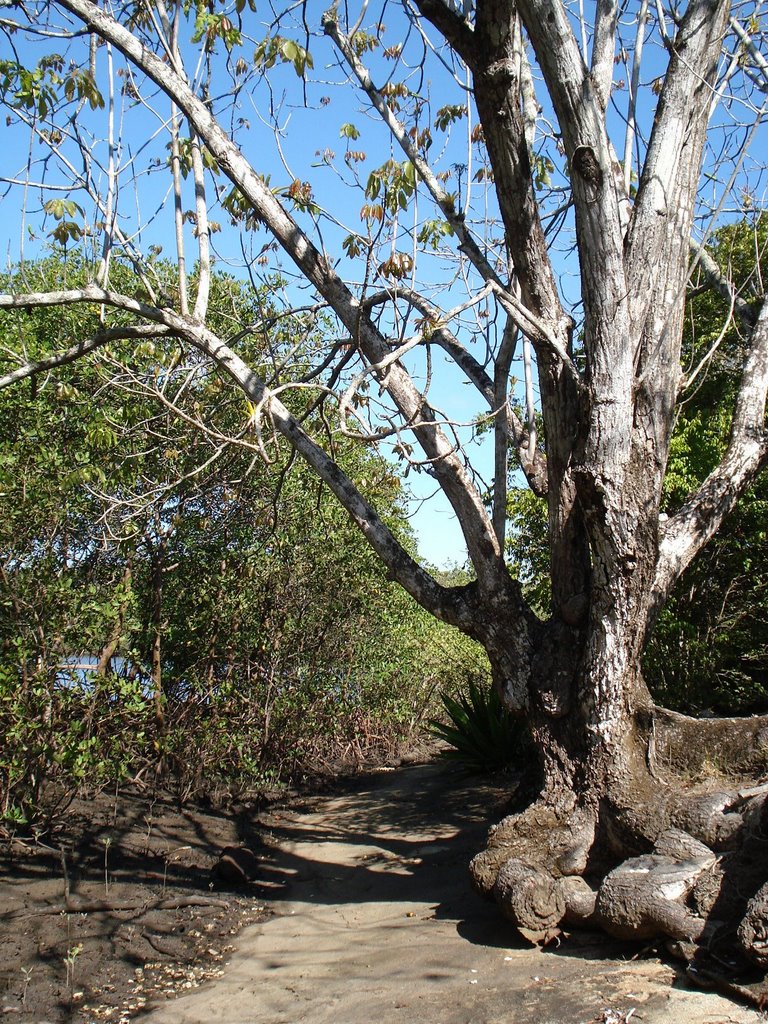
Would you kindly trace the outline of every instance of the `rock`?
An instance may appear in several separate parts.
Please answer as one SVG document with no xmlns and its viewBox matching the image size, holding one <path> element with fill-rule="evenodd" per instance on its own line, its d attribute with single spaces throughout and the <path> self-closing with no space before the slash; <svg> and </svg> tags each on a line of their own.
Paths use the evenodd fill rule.
<svg viewBox="0 0 768 1024">
<path fill-rule="evenodd" d="M 256 879 L 259 874 L 259 859 L 253 851 L 243 846 L 229 846 L 222 850 L 218 860 L 213 867 L 211 873 L 214 880 L 232 885 L 246 885 Z"/>
</svg>

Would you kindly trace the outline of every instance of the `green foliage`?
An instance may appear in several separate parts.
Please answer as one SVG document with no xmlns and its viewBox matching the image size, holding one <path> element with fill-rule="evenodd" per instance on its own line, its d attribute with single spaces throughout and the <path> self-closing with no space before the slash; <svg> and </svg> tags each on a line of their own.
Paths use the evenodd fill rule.
<svg viewBox="0 0 768 1024">
<path fill-rule="evenodd" d="M 466 117 L 467 113 L 466 105 L 449 104 L 438 109 L 435 116 L 434 123 L 434 127 L 439 130 L 444 131 L 453 123 L 458 120 Z"/>
<path fill-rule="evenodd" d="M 536 156 L 534 159 L 534 180 L 535 186 L 539 190 L 551 187 L 551 176 L 555 171 L 555 166 L 551 160 L 545 156 Z"/>
<path fill-rule="evenodd" d="M 72 66 L 65 71 L 65 60 L 60 54 L 52 54 L 43 58 L 35 68 L 29 69 L 15 61 L 7 60 L 0 61 L 0 96 L 10 107 L 24 110 L 45 119 L 52 113 L 62 100 L 62 94 L 65 102 L 87 102 L 92 111 L 104 107 L 104 100 L 89 72 Z"/>
<path fill-rule="evenodd" d="M 40 815 L 43 804 L 66 797 L 69 792 L 86 785 L 91 790 L 129 778 L 135 772 L 138 756 L 147 752 L 152 728 L 151 710 L 138 680 L 96 678 L 86 687 L 82 686 L 75 671 L 60 673 L 54 686 L 41 675 L 23 674 L 21 680 L 16 667 L 4 660 L 0 667 L 0 732 L 4 739 L 0 751 L 0 818 L 24 822 Z"/>
<path fill-rule="evenodd" d="M 432 719 L 429 724 L 432 734 L 451 745 L 444 756 L 459 763 L 468 772 L 479 773 L 503 770 L 521 762 L 527 740 L 524 726 L 521 720 L 513 717 L 503 706 L 495 687 L 489 684 L 487 678 L 471 677 L 463 690 L 455 694 L 443 693 L 441 697 L 449 722 Z"/>
<path fill-rule="evenodd" d="M 427 246 L 433 250 L 437 250 L 440 244 L 445 238 L 454 235 L 453 227 L 446 221 L 441 219 L 439 220 L 428 220 L 420 227 L 417 237 L 418 241 L 422 244 Z"/>
<path fill-rule="evenodd" d="M 18 819 L 32 814 L 44 790 L 68 790 L 146 776 L 166 778 L 181 798 L 219 786 L 231 792 L 298 775 L 321 764 L 379 756 L 416 732 L 433 707 L 438 681 L 475 669 L 477 647 L 433 619 L 387 578 L 378 560 L 328 490 L 277 441 L 270 442 L 271 465 L 260 459 L 252 409 L 219 373 L 171 339 L 150 341 L 117 343 L 38 382 L 10 389 L 0 404 L 0 719 L 0 812 Z M 97 319 L 71 306 L 62 310 L 12 311 L 3 320 L 3 343 L 35 359 L 97 329 Z M 414 548 L 400 506 L 400 481 L 392 465 L 343 440 L 335 455 L 404 543 Z M 232 321 L 257 325 L 273 323 L 269 294 L 220 274 L 212 279 L 211 329 L 230 330 Z M 241 351 L 268 377 L 280 354 L 302 360 L 294 336 L 256 327 L 240 341 Z M 75 287 L 88 270 L 73 257 L 24 266 L 25 287 Z M 177 417 L 151 398 L 156 381 L 162 380 L 186 418 Z M 312 428 L 311 395 L 305 390 L 284 395 Z M 222 448 L 193 424 L 205 408 L 205 427 L 240 441 Z M 158 261 L 154 269 L 165 292 L 175 292 L 173 273 Z M 323 325 L 307 323 L 305 346 L 323 345 Z M 114 285 L 129 290 L 124 271 L 114 263 Z"/>
<path fill-rule="evenodd" d="M 193 142 L 191 138 L 180 137 L 175 141 L 178 151 L 179 169 L 183 178 L 187 178 L 192 171 L 193 165 Z M 207 147 L 202 146 L 200 154 L 204 167 L 215 175 L 219 174 L 220 170 L 217 162 Z M 174 147 L 174 143 L 169 142 L 165 148 L 170 154 Z M 169 155 L 168 162 L 172 159 Z"/>
<path fill-rule="evenodd" d="M 192 36 L 192 43 L 204 41 L 205 50 L 209 51 L 213 49 L 217 39 L 221 39 L 228 52 L 242 42 L 241 32 L 224 13 L 212 13 L 201 8 L 196 13 L 194 32 Z"/>
<path fill-rule="evenodd" d="M 644 658 L 644 671 L 656 698 L 670 707 L 690 712 L 742 713 L 767 707 L 768 699 L 768 548 L 768 474 L 762 473 L 711 542 L 683 576 L 662 613 Z M 671 443 L 664 499 L 665 512 L 674 513 L 717 464 L 728 442 L 731 411 L 745 353 L 742 338 L 733 324 L 723 331 L 729 316 L 728 304 L 710 289 L 695 293 L 689 302 L 684 337 L 684 359 L 688 373 L 701 368 L 684 398 Z M 768 266 L 768 219 L 764 215 L 751 224 L 743 222 L 720 229 L 712 243 L 713 254 L 719 265 L 728 268 L 744 300 L 754 303 L 760 295 Z"/>
<path fill-rule="evenodd" d="M 247 199 L 237 188 L 233 187 L 223 199 L 222 205 L 229 215 L 232 225 L 242 222 L 246 229 L 250 231 L 256 231 L 261 223 L 257 214 Z"/>
<path fill-rule="evenodd" d="M 415 166 L 408 160 L 401 162 L 391 159 L 381 167 L 371 172 L 366 187 L 366 195 L 369 199 L 376 200 L 381 193 L 384 199 L 385 206 L 390 213 L 394 213 L 398 210 L 407 210 L 409 198 L 415 193 L 417 183 Z"/>
<path fill-rule="evenodd" d="M 526 488 L 510 487 L 507 498 L 507 517 L 508 523 L 506 551 L 511 573 L 522 585 L 526 598 L 539 616 L 545 618 L 550 612 L 551 603 L 549 582 L 550 564 L 550 555 L 548 543 L 548 516 L 546 500 L 538 497 Z"/>
<path fill-rule="evenodd" d="M 311 54 L 296 41 L 278 35 L 266 37 L 257 47 L 254 54 L 254 64 L 259 68 L 270 69 L 278 62 L 292 64 L 297 75 L 302 78 L 307 68 L 313 68 L 313 60 Z"/>
</svg>

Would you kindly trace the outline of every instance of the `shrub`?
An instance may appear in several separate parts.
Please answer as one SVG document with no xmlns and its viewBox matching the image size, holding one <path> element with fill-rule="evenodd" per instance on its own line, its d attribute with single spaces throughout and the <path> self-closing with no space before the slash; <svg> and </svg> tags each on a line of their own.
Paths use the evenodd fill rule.
<svg viewBox="0 0 768 1024">
<path fill-rule="evenodd" d="M 484 773 L 507 769 L 521 764 L 528 741 L 527 731 L 523 722 L 504 708 L 495 687 L 478 678 L 470 678 L 465 690 L 453 695 L 443 692 L 441 699 L 449 719 L 448 723 L 434 719 L 429 722 L 429 732 L 451 746 L 442 753 L 446 758 L 456 761 L 469 773 Z"/>
</svg>

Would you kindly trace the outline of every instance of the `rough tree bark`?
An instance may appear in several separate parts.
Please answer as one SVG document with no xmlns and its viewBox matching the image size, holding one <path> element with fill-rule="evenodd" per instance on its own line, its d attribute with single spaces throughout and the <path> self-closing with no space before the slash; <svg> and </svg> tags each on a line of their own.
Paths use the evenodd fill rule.
<svg viewBox="0 0 768 1024">
<path fill-rule="evenodd" d="M 554 614 L 532 644 L 527 685 L 510 687 L 496 658 L 498 679 L 513 704 L 527 704 L 542 765 L 543 789 L 536 804 L 492 829 L 488 849 L 473 861 L 472 874 L 479 891 L 494 897 L 525 936 L 546 941 L 565 922 L 598 923 L 619 937 L 702 939 L 707 919 L 685 904 L 700 876 L 716 864 L 715 852 L 733 844 L 765 796 L 684 792 L 679 778 L 661 769 L 653 750 L 657 712 L 640 674 L 640 657 L 661 598 L 730 506 L 729 486 L 752 477 L 765 458 L 766 306 L 760 314 L 743 380 L 742 401 L 751 390 L 750 423 L 733 422 L 732 449 L 739 449 L 739 466 L 731 477 L 720 468 L 682 514 L 663 529 L 659 519 L 663 480 L 680 378 L 680 343 L 691 224 L 716 68 L 729 11 L 727 3 L 689 3 L 670 49 L 670 60 L 629 225 L 625 225 L 619 168 L 606 133 L 599 84 L 584 65 L 563 7 L 556 3 L 522 0 L 516 8 L 497 0 L 478 3 L 472 40 L 460 30 L 441 4 L 426 0 L 419 6 L 450 38 L 474 72 L 475 95 L 495 175 L 508 243 L 526 303 L 554 326 L 563 316 L 551 289 L 532 192 L 514 62 L 515 19 L 520 16 L 533 45 L 571 158 L 582 281 L 586 370 L 580 392 L 558 377 L 548 353 L 539 351 L 544 421 L 558 425 L 547 446 Z M 744 948 L 757 949 L 765 936 L 765 899 L 756 896 L 739 934 Z"/>
<path fill-rule="evenodd" d="M 683 782 L 674 765 L 680 745 L 731 747 L 750 754 L 752 769 L 764 769 L 768 723 L 699 725 L 656 709 L 640 672 L 641 653 L 670 589 L 768 459 L 764 413 L 768 383 L 768 303 L 743 309 L 747 353 L 725 458 L 678 514 L 660 518 L 662 489 L 681 378 L 681 336 L 694 211 L 720 55 L 731 12 L 727 0 L 692 0 L 676 18 L 636 191 L 631 198 L 606 125 L 618 7 L 597 4 L 594 50 L 589 68 L 562 0 L 478 0 L 472 18 L 441 0 L 415 0 L 422 19 L 439 31 L 468 69 L 495 187 L 511 274 L 502 278 L 363 62 L 364 48 L 355 48 L 334 4 L 322 23 L 362 93 L 386 124 L 489 295 L 535 348 L 546 446 L 530 450 L 531 431 L 518 420 L 504 389 L 504 430 L 535 492 L 548 495 L 553 614 L 545 623 L 535 617 L 504 563 L 499 524 L 494 525 L 437 416 L 373 314 L 381 306 L 400 303 L 433 323 L 421 341 L 441 346 L 498 415 L 499 382 L 461 343 L 426 299 L 405 287 L 371 295 L 347 285 L 251 165 L 179 68 L 180 51 L 154 53 L 137 32 L 88 0 L 61 0 L 56 6 L 110 45 L 169 97 L 249 207 L 344 326 L 362 359 L 412 431 L 462 525 L 477 581 L 462 588 L 444 588 L 405 552 L 354 485 L 238 353 L 194 314 L 111 292 L 102 279 L 70 293 L 0 295 L 0 309 L 82 302 L 113 308 L 161 334 L 181 338 L 217 363 L 312 467 L 347 509 L 393 577 L 426 608 L 482 643 L 508 707 L 528 717 L 538 754 L 541 786 L 537 801 L 497 825 L 471 867 L 478 891 L 495 899 L 524 936 L 544 943 L 572 924 L 600 925 L 616 936 L 707 943 L 726 932 L 756 965 L 765 967 L 768 924 L 765 873 L 753 851 L 768 831 L 765 788 L 697 787 Z M 521 47 L 524 29 L 548 93 L 570 174 L 584 315 L 577 346 L 572 317 L 560 297 L 535 190 L 531 145 L 530 76 Z M 9 370 L 0 387 L 54 367 L 56 358 Z M 106 339 L 107 331 L 60 354 L 59 365 L 94 351 Z"/>
</svg>

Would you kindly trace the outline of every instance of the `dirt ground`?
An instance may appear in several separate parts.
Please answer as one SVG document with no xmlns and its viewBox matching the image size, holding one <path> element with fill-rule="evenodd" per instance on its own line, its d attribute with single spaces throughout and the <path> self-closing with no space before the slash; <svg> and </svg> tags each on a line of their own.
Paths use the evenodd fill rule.
<svg viewBox="0 0 768 1024">
<path fill-rule="evenodd" d="M 211 873 L 223 848 L 246 845 L 267 865 L 270 855 L 262 840 L 255 812 L 245 808 L 226 813 L 197 806 L 179 811 L 174 801 L 134 792 L 74 801 L 52 831 L 38 836 L 22 828 L 0 838 L 0 1015 L 12 1020 L 42 1022 L 127 1021 L 141 1013 L 145 1007 L 187 991 L 220 974 L 233 949 L 234 938 L 244 926 L 269 917 L 272 889 L 281 882 L 240 885 L 224 882 Z"/>
<path fill-rule="evenodd" d="M 42 844 L 29 837 L 3 844 L 0 886 L 0 1016 L 31 1023 L 125 1021 L 140 1017 L 149 1024 L 349 1024 L 404 1022 L 411 1024 L 665 1024 L 754 1024 L 767 1018 L 745 1004 L 691 986 L 683 968 L 657 954 L 584 933 L 571 936 L 556 949 L 540 952 L 518 943 L 496 909 L 470 891 L 466 866 L 509 796 L 506 780 L 463 780 L 440 762 L 376 772 L 336 786 L 334 792 L 225 813 L 200 808 L 178 812 L 171 803 L 128 795 L 73 806 L 65 828 Z M 225 884 L 211 875 L 222 848 L 247 847 L 257 878 L 242 885 Z"/>
</svg>

